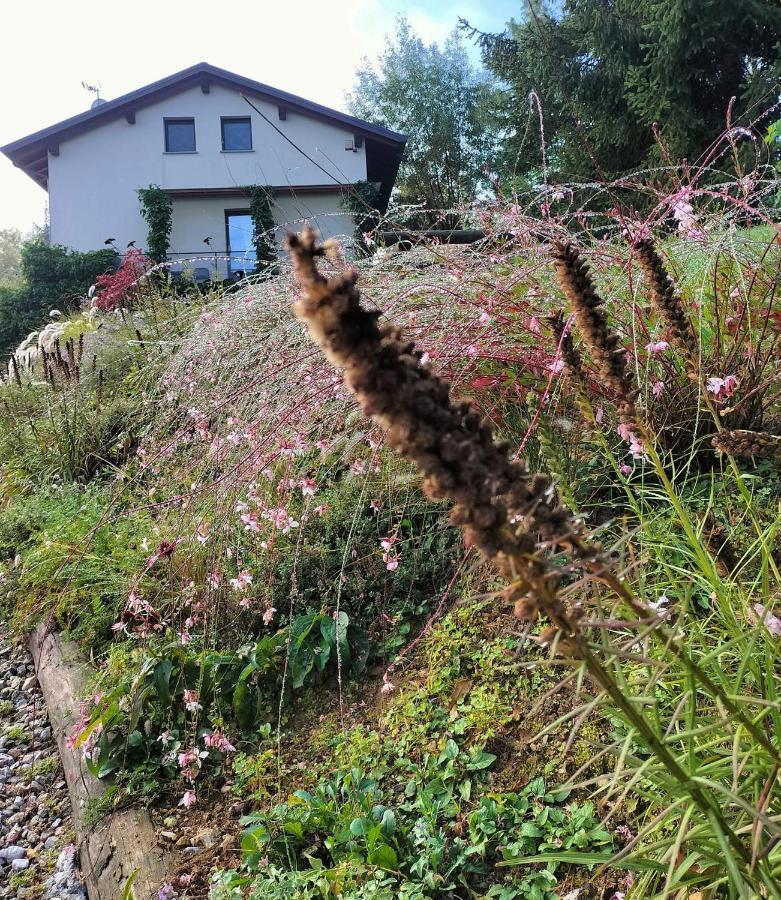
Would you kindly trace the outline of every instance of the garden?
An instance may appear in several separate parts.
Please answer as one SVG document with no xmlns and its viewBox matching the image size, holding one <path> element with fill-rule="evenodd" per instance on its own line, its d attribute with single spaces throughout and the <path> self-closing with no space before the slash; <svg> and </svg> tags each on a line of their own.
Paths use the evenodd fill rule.
<svg viewBox="0 0 781 900">
<path fill-rule="evenodd" d="M 185 291 L 137 256 L 107 277 L 80 310 L 56 316 L 12 358 L 0 392 L 0 600 L 11 631 L 22 636 L 40 623 L 63 634 L 91 661 L 89 684 L 70 712 L 69 743 L 108 789 L 88 813 L 94 823 L 129 805 L 146 807 L 176 861 L 159 897 L 344 898 L 778 897 L 780 864 L 778 642 L 781 637 L 781 420 L 778 183 L 772 175 L 709 183 L 669 169 L 664 178 L 611 185 L 620 213 L 588 186 L 548 187 L 478 205 L 467 214 L 487 238 L 468 247 L 431 244 L 407 252 L 375 245 L 357 261 L 307 235 L 292 239 L 283 271 L 227 288 Z"/>
</svg>

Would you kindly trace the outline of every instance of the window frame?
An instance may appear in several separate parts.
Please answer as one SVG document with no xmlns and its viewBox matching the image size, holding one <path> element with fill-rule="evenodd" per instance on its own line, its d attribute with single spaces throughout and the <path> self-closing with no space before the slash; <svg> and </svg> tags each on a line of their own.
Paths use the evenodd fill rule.
<svg viewBox="0 0 781 900">
<path fill-rule="evenodd" d="M 251 116 L 220 116 L 221 132 L 221 152 L 229 153 L 250 152 L 254 152 L 252 129 L 252 121 Z M 230 148 L 226 147 L 225 134 L 225 123 L 237 123 L 239 122 L 246 122 L 249 129 L 249 147 L 241 148 Z"/>
<path fill-rule="evenodd" d="M 163 121 L 164 125 L 164 152 L 171 154 L 184 154 L 197 152 L 197 137 L 196 132 L 195 117 L 164 117 Z M 169 124 L 181 124 L 184 123 L 192 123 L 193 142 L 193 146 L 191 150 L 171 150 L 169 147 L 169 137 L 168 128 Z"/>
<path fill-rule="evenodd" d="M 231 248 L 230 237 L 230 217 L 236 215 L 247 216 L 252 220 L 249 208 L 239 207 L 241 208 L 229 208 L 224 210 L 225 236 L 228 274 L 230 278 L 236 271 L 242 270 L 246 274 L 256 272 L 258 264 L 256 258 L 254 267 L 250 270 L 246 266 L 234 268 L 233 263 L 234 254 L 238 255 L 239 251 L 235 251 Z M 254 225 L 253 228 L 253 236 L 251 240 L 254 241 Z"/>
</svg>

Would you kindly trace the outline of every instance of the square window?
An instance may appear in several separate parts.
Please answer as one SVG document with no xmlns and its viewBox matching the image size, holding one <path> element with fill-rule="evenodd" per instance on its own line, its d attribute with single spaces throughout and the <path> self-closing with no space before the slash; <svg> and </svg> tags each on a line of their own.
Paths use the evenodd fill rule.
<svg viewBox="0 0 781 900">
<path fill-rule="evenodd" d="M 195 152 L 196 148 L 195 137 L 195 122 L 193 118 L 164 119 L 165 137 L 165 151 L 169 153 Z"/>
<path fill-rule="evenodd" d="M 248 151 L 252 150 L 252 144 L 251 121 L 250 117 L 221 117 L 222 144 L 222 151 Z"/>
</svg>

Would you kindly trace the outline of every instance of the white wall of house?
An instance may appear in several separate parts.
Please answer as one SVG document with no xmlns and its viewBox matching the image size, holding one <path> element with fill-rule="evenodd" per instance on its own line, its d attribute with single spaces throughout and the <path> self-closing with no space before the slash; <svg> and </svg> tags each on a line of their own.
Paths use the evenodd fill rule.
<svg viewBox="0 0 781 900">
<path fill-rule="evenodd" d="M 140 213 L 137 189 L 154 183 L 165 189 L 229 189 L 255 183 L 290 188 L 289 196 L 279 196 L 274 217 L 279 224 L 314 218 L 325 235 L 351 233 L 349 219 L 339 209 L 336 193 L 295 193 L 295 187 L 353 182 L 366 179 L 365 145 L 356 152 L 345 150 L 345 143 L 354 137 L 348 129 L 288 110 L 286 120 L 279 120 L 277 104 L 252 99 L 257 108 L 314 162 L 307 159 L 234 91 L 213 84 L 207 95 L 197 86 L 136 111 L 134 125 L 121 117 L 59 144 L 58 156 L 49 155 L 49 204 L 52 241 L 82 251 L 101 248 L 107 238 L 113 237 L 120 251 L 133 239 L 143 249 L 148 231 Z M 225 249 L 224 210 L 247 207 L 244 198 L 211 196 L 175 198 L 171 253 L 185 253 L 204 249 L 203 237 L 213 237 L 212 250 Z M 222 152 L 220 116 L 251 116 L 253 151 Z M 195 153 L 165 153 L 164 118 L 195 118 L 196 148 Z"/>
<path fill-rule="evenodd" d="M 228 271 L 226 259 L 210 259 L 204 254 L 209 251 L 218 257 L 228 254 L 225 212 L 248 210 L 246 198 L 228 195 L 212 195 L 204 197 L 177 197 L 173 202 L 173 224 L 171 238 L 171 259 L 185 261 L 188 268 L 216 266 L 221 277 L 225 277 Z M 312 225 L 325 238 L 350 239 L 353 231 L 352 217 L 341 208 L 339 194 L 331 192 L 309 192 L 300 194 L 290 193 L 275 196 L 272 209 L 277 226 L 275 236 L 278 247 L 282 250 L 285 235 L 291 230 L 298 231 L 306 224 Z M 211 244 L 207 246 L 203 241 L 207 237 L 211 238 Z M 178 263 L 171 268 L 175 270 L 184 267 Z"/>
</svg>

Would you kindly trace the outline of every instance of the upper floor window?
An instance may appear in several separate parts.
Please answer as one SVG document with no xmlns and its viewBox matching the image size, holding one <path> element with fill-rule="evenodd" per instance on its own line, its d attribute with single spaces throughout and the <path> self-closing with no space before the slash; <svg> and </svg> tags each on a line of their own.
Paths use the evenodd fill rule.
<svg viewBox="0 0 781 900">
<path fill-rule="evenodd" d="M 252 150 L 251 118 L 247 117 L 221 117 L 222 151 L 248 151 Z"/>
<path fill-rule="evenodd" d="M 191 118 L 173 118 L 164 120 L 165 136 L 165 151 L 169 153 L 176 153 L 195 152 L 196 148 L 195 133 L 195 120 Z"/>
</svg>

